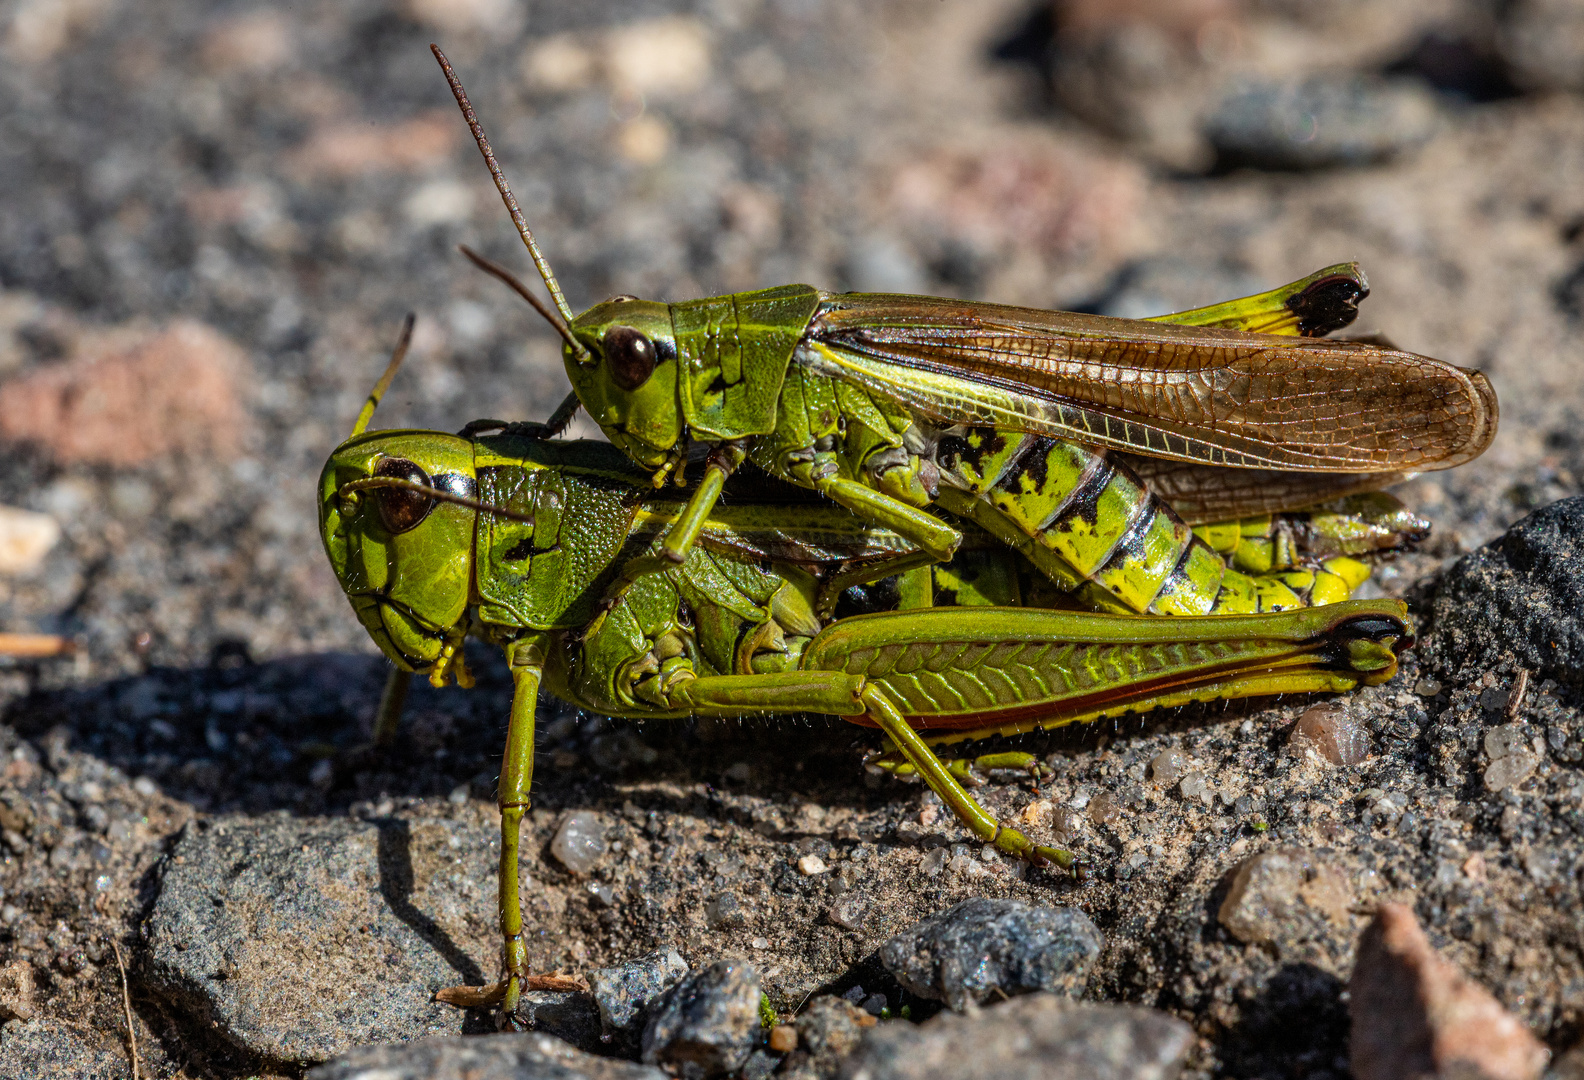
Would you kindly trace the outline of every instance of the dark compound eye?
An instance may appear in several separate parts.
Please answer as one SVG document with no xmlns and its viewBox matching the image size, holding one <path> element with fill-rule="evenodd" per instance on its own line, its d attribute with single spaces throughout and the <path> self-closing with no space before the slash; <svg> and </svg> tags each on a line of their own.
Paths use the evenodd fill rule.
<svg viewBox="0 0 1584 1080">
<path fill-rule="evenodd" d="M 652 376 L 657 360 L 657 352 L 654 343 L 638 330 L 628 326 L 618 325 L 609 328 L 603 338 L 603 353 L 609 365 L 613 381 L 624 391 L 633 391 L 642 386 Z"/>
<path fill-rule="evenodd" d="M 389 487 L 371 489 L 370 494 L 374 497 L 383 524 L 393 534 L 399 534 L 414 528 L 424 520 L 436 504 L 434 499 L 410 490 Z M 399 458 L 384 458 L 374 469 L 374 476 L 397 478 L 432 487 L 429 475 L 414 462 Z"/>
</svg>

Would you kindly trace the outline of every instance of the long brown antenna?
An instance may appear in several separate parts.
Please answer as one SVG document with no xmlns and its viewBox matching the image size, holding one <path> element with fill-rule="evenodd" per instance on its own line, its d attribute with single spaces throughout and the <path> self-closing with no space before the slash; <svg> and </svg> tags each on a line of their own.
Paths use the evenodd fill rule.
<svg viewBox="0 0 1584 1080">
<path fill-rule="evenodd" d="M 474 251 L 466 245 L 459 245 L 459 250 L 480 269 L 502 281 L 515 291 L 549 322 L 576 353 L 586 353 L 587 349 L 573 336 L 566 324 L 539 299 L 531 293 L 523 282 L 504 267 Z"/>
<path fill-rule="evenodd" d="M 371 421 L 377 407 L 390 385 L 403 361 L 410 346 L 415 323 L 415 315 L 410 313 L 406 316 L 400 337 L 387 367 L 369 395 L 355 423 L 351 436 L 356 436 L 363 433 Z"/>
<path fill-rule="evenodd" d="M 500 195 L 544 282 L 551 295 L 557 309 L 569 325 L 575 318 L 547 261 L 541 253 L 500 167 L 462 84 L 443 52 L 437 45 L 431 44 L 431 51 L 439 63 L 456 100 L 482 154 Z M 578 346 L 578 352 L 587 351 Z"/>
</svg>

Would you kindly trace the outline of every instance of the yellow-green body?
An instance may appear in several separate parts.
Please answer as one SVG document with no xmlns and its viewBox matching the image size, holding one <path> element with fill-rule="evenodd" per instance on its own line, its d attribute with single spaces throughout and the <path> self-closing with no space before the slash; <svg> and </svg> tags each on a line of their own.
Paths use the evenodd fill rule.
<svg viewBox="0 0 1584 1080">
<path fill-rule="evenodd" d="M 815 491 L 904 535 L 940 561 L 957 549 L 959 531 L 926 511 L 937 506 L 1014 546 L 1061 589 L 1081 592 L 1083 604 L 1110 611 L 1178 615 L 1251 613 L 1342 601 L 1368 575 L 1366 566 L 1339 553 L 1300 564 L 1258 534 L 1269 527 L 1268 514 L 1371 488 L 1398 476 L 1346 472 L 1369 456 L 1338 456 L 1338 473 L 1279 479 L 1221 502 L 1231 520 L 1199 513 L 1197 531 L 1110 447 L 1167 453 L 1219 465 L 1277 466 L 1288 458 L 1217 448 L 1043 397 L 1003 379 L 966 377 L 962 358 L 953 365 L 931 365 L 927 332 L 971 322 L 994 352 L 994 319 L 1013 320 L 1015 310 L 968 304 L 941 313 L 946 302 L 927 298 L 823 293 L 805 285 L 784 287 L 668 305 L 623 298 L 598 305 L 571 322 L 565 365 L 578 397 L 615 445 L 663 481 L 689 438 L 717 444 L 703 483 L 667 546 L 629 571 L 622 584 L 681 556 L 724 478 L 744 458 L 775 476 Z M 1367 291 L 1356 268 L 1344 264 L 1258 297 L 1162 318 L 1195 345 L 1256 327 L 1266 333 L 1242 335 L 1264 349 L 1298 348 L 1298 333 L 1330 328 L 1339 317 L 1317 324 L 1293 314 L 1312 294 L 1350 285 L 1349 303 Z M 1121 335 L 1124 321 L 1035 312 L 1061 321 L 1056 342 L 1076 357 L 1086 335 Z M 612 351 L 636 332 L 652 345 L 652 356 L 634 385 L 618 385 Z M 1393 507 L 1375 534 L 1414 537 L 1425 528 Z M 1130 332 L 1146 347 L 1168 348 L 1173 340 L 1163 329 Z M 1288 447 L 1282 455 L 1319 458 L 1324 453 Z M 885 350 L 907 349 L 904 362 Z"/>
</svg>

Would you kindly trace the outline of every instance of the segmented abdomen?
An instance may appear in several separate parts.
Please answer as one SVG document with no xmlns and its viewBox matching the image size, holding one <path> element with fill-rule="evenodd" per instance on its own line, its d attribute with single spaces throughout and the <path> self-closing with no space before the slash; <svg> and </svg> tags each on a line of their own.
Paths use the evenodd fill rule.
<svg viewBox="0 0 1584 1080">
<path fill-rule="evenodd" d="M 981 426 L 941 438 L 936 457 L 942 480 L 939 502 L 947 509 L 970 518 L 1018 548 L 1053 579 L 1082 591 L 1088 602 L 1114 611 L 1171 615 L 1240 614 L 1303 607 L 1305 600 L 1277 576 L 1250 576 L 1233 570 L 1127 468 L 1109 459 L 1108 454 L 1047 437 Z"/>
</svg>

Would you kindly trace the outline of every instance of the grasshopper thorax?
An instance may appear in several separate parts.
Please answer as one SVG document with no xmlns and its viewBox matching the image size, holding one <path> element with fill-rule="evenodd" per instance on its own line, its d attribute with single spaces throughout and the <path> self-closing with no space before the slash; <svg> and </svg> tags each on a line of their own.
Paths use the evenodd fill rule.
<svg viewBox="0 0 1584 1080">
<path fill-rule="evenodd" d="M 460 636 L 472 592 L 475 509 L 423 494 L 424 488 L 471 501 L 476 491 L 473 442 L 452 435 L 429 431 L 381 431 L 354 435 L 334 451 L 322 472 L 319 489 L 320 535 L 338 580 L 364 626 L 389 659 L 405 670 L 426 671 L 443 658 L 446 644 Z"/>
<path fill-rule="evenodd" d="M 587 412 L 616 446 L 647 468 L 660 468 L 671 458 L 684 430 L 678 392 L 678 356 L 668 304 L 618 297 L 590 308 L 570 323 L 571 334 L 586 351 L 578 352 L 569 343 L 563 350 L 567 374 Z"/>
</svg>

